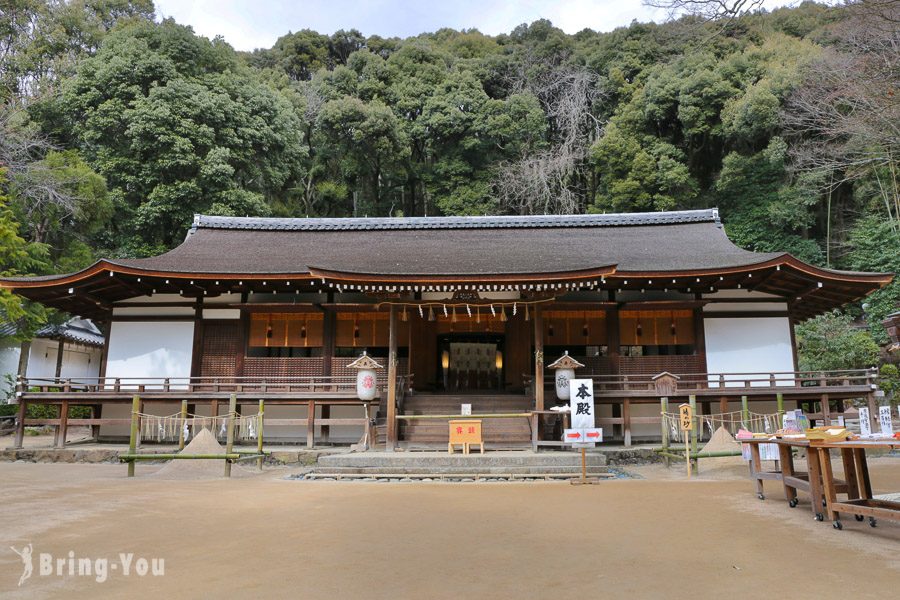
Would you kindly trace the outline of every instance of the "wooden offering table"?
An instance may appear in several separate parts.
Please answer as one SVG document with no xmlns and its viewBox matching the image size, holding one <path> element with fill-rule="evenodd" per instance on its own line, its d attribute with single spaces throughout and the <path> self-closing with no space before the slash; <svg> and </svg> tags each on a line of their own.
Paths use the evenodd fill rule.
<svg viewBox="0 0 900 600">
<path fill-rule="evenodd" d="M 827 514 L 835 529 L 842 529 L 840 518 L 841 513 L 853 514 L 857 521 L 861 521 L 868 516 L 870 526 L 875 527 L 879 518 L 900 521 L 900 502 L 877 499 L 873 498 L 871 483 L 867 466 L 866 451 L 870 449 L 882 449 L 889 450 L 900 446 L 900 440 L 851 440 L 840 442 L 824 442 L 811 445 L 809 454 L 816 453 L 822 468 L 822 476 Z M 844 457 L 850 457 L 844 459 L 844 468 L 854 473 L 853 482 L 857 488 L 852 495 L 848 491 L 848 500 L 840 501 L 836 499 L 837 490 L 830 459 L 830 449 L 839 449 Z"/>
<path fill-rule="evenodd" d="M 825 518 L 824 506 L 825 496 L 820 458 L 818 452 L 810 449 L 810 441 L 804 438 L 783 438 L 761 439 L 739 440 L 749 445 L 751 456 L 749 463 L 751 478 L 755 480 L 758 497 L 764 500 L 763 480 L 774 480 L 782 482 L 786 499 L 792 509 L 798 505 L 797 491 L 806 492 L 810 498 L 810 508 L 816 520 L 821 521 Z M 852 454 L 841 452 L 847 481 L 837 479 L 833 479 L 833 488 L 835 493 L 847 494 L 850 499 L 858 498 Z M 776 444 L 779 452 L 780 471 L 762 471 L 761 458 L 759 445 L 764 443 Z M 794 465 L 793 448 L 803 448 L 807 450 L 808 472 L 796 471 Z"/>
</svg>

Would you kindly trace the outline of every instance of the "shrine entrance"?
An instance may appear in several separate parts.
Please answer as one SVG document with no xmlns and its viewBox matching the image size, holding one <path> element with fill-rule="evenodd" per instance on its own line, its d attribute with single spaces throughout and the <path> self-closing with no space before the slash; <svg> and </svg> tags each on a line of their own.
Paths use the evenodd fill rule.
<svg viewBox="0 0 900 600">
<path fill-rule="evenodd" d="M 457 393 L 481 393 L 491 391 L 502 391 L 504 387 L 504 335 L 490 332 L 468 332 L 466 333 L 451 333 L 438 336 L 438 369 L 440 389 L 446 392 Z"/>
</svg>

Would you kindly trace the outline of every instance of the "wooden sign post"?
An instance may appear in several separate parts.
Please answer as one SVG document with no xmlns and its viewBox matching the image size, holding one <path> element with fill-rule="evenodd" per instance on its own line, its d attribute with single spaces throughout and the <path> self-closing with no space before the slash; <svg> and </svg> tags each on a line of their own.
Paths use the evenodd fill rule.
<svg viewBox="0 0 900 600">
<path fill-rule="evenodd" d="M 691 405 L 684 403 L 679 406 L 680 431 L 681 429 L 685 443 L 685 452 L 688 478 L 690 478 L 692 473 L 691 463 L 690 446 L 689 440 L 687 432 L 691 431 L 693 427 L 693 411 Z"/>
<path fill-rule="evenodd" d="M 572 428 L 564 430 L 564 441 L 581 450 L 581 478 L 570 480 L 574 484 L 580 484 L 597 483 L 597 478 L 587 478 L 586 448 L 593 448 L 597 442 L 602 442 L 602 429 L 595 428 L 594 399 L 593 381 L 589 379 L 572 379 L 569 384 L 571 420 Z"/>
</svg>

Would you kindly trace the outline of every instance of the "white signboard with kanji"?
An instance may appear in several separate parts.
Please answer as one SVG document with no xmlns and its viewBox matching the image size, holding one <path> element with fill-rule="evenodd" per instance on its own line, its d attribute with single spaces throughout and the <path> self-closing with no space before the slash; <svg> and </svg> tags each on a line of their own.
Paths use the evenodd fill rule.
<svg viewBox="0 0 900 600">
<path fill-rule="evenodd" d="M 587 429 L 595 427 L 593 381 L 590 379 L 572 379 L 570 382 L 571 429 Z"/>
<path fill-rule="evenodd" d="M 595 428 L 594 400 L 593 381 L 589 379 L 572 379 L 569 384 L 571 429 L 564 430 L 564 442 L 571 443 L 574 448 L 589 448 L 594 447 L 595 443 L 602 441 L 602 429 Z"/>
<path fill-rule="evenodd" d="M 860 407 L 858 410 L 859 417 L 860 435 L 865 438 L 872 437 L 872 433 L 869 409 L 866 407 Z"/>
<path fill-rule="evenodd" d="M 892 437 L 894 433 L 891 417 L 891 406 L 881 406 L 879 409 L 879 422 L 882 435 L 888 437 Z"/>
</svg>

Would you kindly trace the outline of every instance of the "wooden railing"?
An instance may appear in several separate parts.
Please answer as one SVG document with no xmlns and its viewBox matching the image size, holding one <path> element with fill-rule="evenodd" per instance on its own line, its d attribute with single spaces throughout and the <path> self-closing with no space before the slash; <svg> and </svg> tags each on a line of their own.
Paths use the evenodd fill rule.
<svg viewBox="0 0 900 600">
<path fill-rule="evenodd" d="M 772 388 L 790 388 L 802 392 L 804 388 L 816 388 L 815 392 L 820 392 L 822 388 L 834 387 L 838 388 L 867 387 L 874 390 L 877 383 L 877 371 L 873 369 L 857 369 L 833 371 L 802 371 L 758 373 L 695 373 L 677 374 L 676 390 L 680 392 L 707 390 L 720 390 L 730 395 L 741 389 Z M 594 381 L 595 393 L 614 392 L 638 392 L 645 391 L 650 395 L 657 395 L 657 383 L 654 378 L 659 374 L 655 373 L 623 375 L 596 375 L 576 373 L 576 377 L 589 378 Z M 544 390 L 553 389 L 554 377 L 551 371 L 544 376 Z M 525 374 L 523 378 L 527 390 L 533 388 L 533 376 Z"/>
<path fill-rule="evenodd" d="M 297 377 L 179 377 L 167 378 L 145 377 L 89 377 L 67 378 L 43 377 L 17 378 L 17 393 L 75 393 L 110 394 L 149 393 L 155 395 L 171 394 L 179 396 L 202 393 L 252 393 L 257 394 L 300 393 L 344 394 L 356 397 L 356 376 L 301 376 Z M 406 377 L 398 377 L 398 386 L 406 386 Z M 386 383 L 384 378 L 379 378 L 380 390 L 382 394 Z"/>
</svg>

